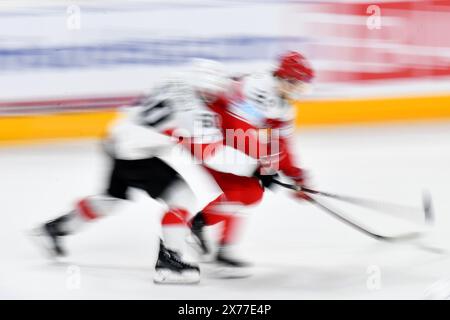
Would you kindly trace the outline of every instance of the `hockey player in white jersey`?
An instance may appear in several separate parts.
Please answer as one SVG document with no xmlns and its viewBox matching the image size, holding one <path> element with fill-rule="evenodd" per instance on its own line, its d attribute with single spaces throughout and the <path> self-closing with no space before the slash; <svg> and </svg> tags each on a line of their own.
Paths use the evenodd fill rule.
<svg viewBox="0 0 450 320">
<path fill-rule="evenodd" d="M 127 114 L 112 124 L 105 144 L 112 161 L 108 184 L 104 193 L 87 197 L 79 201 L 71 211 L 37 228 L 34 233 L 52 256 L 60 256 L 65 254 L 62 238 L 75 233 L 95 219 L 113 214 L 120 203 L 128 199 L 129 188 L 136 188 L 146 191 L 149 196 L 159 200 L 168 206 L 182 208 L 184 212 L 196 212 L 220 195 L 221 191 L 204 169 L 192 159 L 190 153 L 180 152 L 178 140 L 173 137 L 188 139 L 193 144 L 207 145 L 213 143 L 221 143 L 223 138 L 221 131 L 217 126 L 214 113 L 206 107 L 206 103 L 218 98 L 227 88 L 229 81 L 221 64 L 213 61 L 198 60 L 186 77 L 176 77 L 155 88 L 137 106 L 131 107 Z M 177 243 L 184 240 L 184 235 L 173 233 L 169 229 L 163 230 L 158 259 L 156 263 L 154 281 L 158 283 L 194 283 L 200 281 L 200 274 L 198 266 L 183 259 L 177 249 Z"/>
</svg>

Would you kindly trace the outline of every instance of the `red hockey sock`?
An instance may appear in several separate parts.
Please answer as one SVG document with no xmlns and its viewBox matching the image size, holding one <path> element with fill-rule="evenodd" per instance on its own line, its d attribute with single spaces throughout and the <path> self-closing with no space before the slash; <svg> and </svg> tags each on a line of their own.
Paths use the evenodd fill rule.
<svg viewBox="0 0 450 320">
<path fill-rule="evenodd" d="M 223 223 L 219 240 L 221 245 L 228 244 L 234 242 L 236 229 L 239 222 L 239 216 L 232 214 L 227 214 L 215 212 L 208 211 L 203 213 L 204 218 L 207 225 L 213 225 L 221 222 Z"/>
<path fill-rule="evenodd" d="M 217 211 L 218 206 L 222 205 L 224 201 L 225 197 L 222 195 L 217 198 L 206 206 L 202 211 L 203 215 L 206 225 L 214 225 L 218 223 L 222 222 L 226 219 L 227 215 L 224 214 Z"/>
</svg>

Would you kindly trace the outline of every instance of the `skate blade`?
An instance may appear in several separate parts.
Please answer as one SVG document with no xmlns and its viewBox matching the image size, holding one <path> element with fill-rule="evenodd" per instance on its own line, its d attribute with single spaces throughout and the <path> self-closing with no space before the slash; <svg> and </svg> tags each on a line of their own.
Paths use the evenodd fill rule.
<svg viewBox="0 0 450 320">
<path fill-rule="evenodd" d="M 172 271 L 167 269 L 162 269 L 160 270 L 156 270 L 153 280 L 155 284 L 196 284 L 200 282 L 200 273 L 188 271 L 189 272 L 180 272 L 182 273 Z"/>
<path fill-rule="evenodd" d="M 247 278 L 251 276 L 252 276 L 251 268 L 249 267 L 232 267 L 217 265 L 210 272 L 211 277 L 223 279 L 236 279 Z"/>
</svg>

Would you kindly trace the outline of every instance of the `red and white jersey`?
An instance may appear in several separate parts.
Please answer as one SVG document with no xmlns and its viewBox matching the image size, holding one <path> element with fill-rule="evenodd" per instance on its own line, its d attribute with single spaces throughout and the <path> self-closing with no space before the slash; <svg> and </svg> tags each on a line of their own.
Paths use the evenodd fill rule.
<svg viewBox="0 0 450 320">
<path fill-rule="evenodd" d="M 292 135 L 294 130 L 293 124 L 295 117 L 294 109 L 290 103 L 279 95 L 277 87 L 278 86 L 276 78 L 269 73 L 256 73 L 244 77 L 235 83 L 235 88 L 232 99 L 233 102 L 230 107 L 229 111 L 239 118 L 250 123 L 259 128 L 264 128 L 279 129 L 282 137 L 288 137 Z"/>
<path fill-rule="evenodd" d="M 246 76 L 235 82 L 234 87 L 227 104 L 214 104 L 209 107 L 220 116 L 225 143 L 239 149 L 252 156 L 265 165 L 269 162 L 276 171 L 280 170 L 285 174 L 291 177 L 298 177 L 302 171 L 295 165 L 291 149 L 291 140 L 294 130 L 295 111 L 292 105 L 278 95 L 276 80 L 270 73 L 265 74 L 257 74 Z M 245 136 L 245 144 L 236 143 L 236 137 L 230 140 L 226 130 L 241 130 Z M 256 155 L 251 152 L 252 144 L 258 148 Z"/>
</svg>

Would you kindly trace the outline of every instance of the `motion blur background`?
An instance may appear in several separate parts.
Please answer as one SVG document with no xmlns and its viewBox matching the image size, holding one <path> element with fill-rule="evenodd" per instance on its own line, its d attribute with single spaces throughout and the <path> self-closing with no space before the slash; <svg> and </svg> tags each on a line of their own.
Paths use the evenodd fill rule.
<svg viewBox="0 0 450 320">
<path fill-rule="evenodd" d="M 450 202 L 448 196 L 450 173 L 450 1 L 333 1 L 243 0 L 41 1 L 0 1 L 0 298 L 43 298 L 228 299 L 379 298 L 444 299 L 450 297 Z M 237 281 L 227 281 L 203 277 L 200 286 L 155 287 L 151 281 L 159 228 L 158 213 L 162 209 L 143 195 L 116 216 L 96 224 L 78 236 L 69 239 L 70 260 L 64 264 L 48 263 L 25 236 L 25 231 L 68 210 L 76 199 L 102 191 L 109 164 L 101 152 L 99 141 L 120 106 L 130 104 L 168 72 L 183 69 L 192 57 L 216 59 L 227 64 L 231 74 L 270 68 L 277 56 L 287 50 L 300 50 L 311 61 L 316 73 L 313 92 L 297 103 L 297 149 L 302 165 L 311 171 L 313 185 L 323 190 L 407 204 L 420 209 L 421 188 L 428 188 L 434 199 L 436 222 L 431 234 L 446 250 L 423 250 L 425 245 L 383 243 L 367 237 L 330 218 L 312 206 L 294 200 L 281 192 L 267 192 L 260 206 L 251 209 L 251 223 L 244 236 L 244 258 L 255 263 L 255 276 Z M 403 212 L 401 218 L 344 207 L 357 219 L 384 234 L 406 229 L 415 229 L 423 222 L 419 210 Z"/>
<path fill-rule="evenodd" d="M 45 139 L 100 136 L 118 106 L 129 104 L 168 71 L 181 69 L 193 56 L 220 60 L 230 65 L 230 73 L 256 70 L 270 65 L 279 54 L 289 49 L 301 51 L 311 60 L 317 74 L 314 92 L 298 105 L 298 126 L 450 118 L 450 1 L 313 1 L 261 1 L 251 0 L 235 1 L 213 0 L 161 1 L 119 1 L 100 0 L 92 1 L 1 1 L 0 10 L 0 143 Z"/>
</svg>

